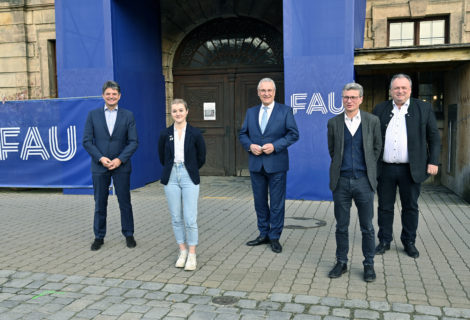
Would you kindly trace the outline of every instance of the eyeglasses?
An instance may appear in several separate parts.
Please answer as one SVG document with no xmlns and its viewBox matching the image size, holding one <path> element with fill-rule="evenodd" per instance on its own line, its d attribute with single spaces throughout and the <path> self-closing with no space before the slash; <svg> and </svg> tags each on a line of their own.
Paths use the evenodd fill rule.
<svg viewBox="0 0 470 320">
<path fill-rule="evenodd" d="M 342 99 L 345 101 L 351 100 L 352 101 L 356 101 L 361 97 L 357 96 L 342 96 Z"/>
<path fill-rule="evenodd" d="M 275 91 L 272 89 L 262 89 L 258 90 L 258 91 L 263 94 L 268 93 L 272 93 Z"/>
</svg>

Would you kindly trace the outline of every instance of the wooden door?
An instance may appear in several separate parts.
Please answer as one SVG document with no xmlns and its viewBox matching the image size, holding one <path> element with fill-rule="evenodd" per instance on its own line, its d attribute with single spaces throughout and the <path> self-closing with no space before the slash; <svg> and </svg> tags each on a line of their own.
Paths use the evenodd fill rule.
<svg viewBox="0 0 470 320">
<path fill-rule="evenodd" d="M 200 171 L 201 175 L 248 175 L 248 154 L 242 147 L 238 139 L 238 135 L 247 109 L 260 103 L 257 93 L 257 86 L 260 79 L 264 77 L 271 77 L 276 83 L 276 101 L 284 102 L 283 72 L 257 73 L 244 73 L 238 74 L 233 71 L 225 74 L 198 74 L 178 75 L 174 77 L 174 98 L 184 98 L 188 103 L 189 108 L 188 123 L 202 130 L 207 147 L 206 163 Z M 213 102 L 216 106 L 216 120 L 204 120 L 204 102 Z"/>
<path fill-rule="evenodd" d="M 200 175 L 228 175 L 230 171 L 229 159 L 229 147 L 232 143 L 231 138 L 227 133 L 227 125 L 231 120 L 230 110 L 233 108 L 231 100 L 231 94 L 227 84 L 227 75 L 206 75 L 202 76 L 194 75 L 186 76 L 175 76 L 174 98 L 182 98 L 187 101 L 189 109 L 188 118 L 188 122 L 192 125 L 200 129 L 203 133 L 207 149 L 206 158 L 206 163 L 200 171 Z M 216 104 L 216 120 L 204 120 L 204 103 L 212 103 Z"/>
</svg>

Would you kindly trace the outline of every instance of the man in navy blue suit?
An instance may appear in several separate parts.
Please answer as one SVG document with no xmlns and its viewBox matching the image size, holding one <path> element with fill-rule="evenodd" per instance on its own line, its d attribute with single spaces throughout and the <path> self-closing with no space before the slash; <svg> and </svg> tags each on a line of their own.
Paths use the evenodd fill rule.
<svg viewBox="0 0 470 320">
<path fill-rule="evenodd" d="M 94 192 L 95 207 L 94 218 L 94 229 L 95 239 L 91 246 L 92 251 L 99 250 L 103 244 L 106 230 L 107 207 L 110 183 L 112 178 L 120 209 L 122 232 L 126 239 L 127 247 L 134 248 L 136 244 L 134 237 L 134 225 L 130 194 L 131 157 L 138 147 L 138 139 L 133 112 L 117 106 L 122 94 L 119 85 L 113 81 L 108 81 L 103 85 L 102 94 L 105 105 L 89 112 L 84 129 L 83 146 L 91 157 L 91 167 Z"/>
<path fill-rule="evenodd" d="M 286 185 L 286 175 L 289 168 L 288 147 L 299 139 L 299 133 L 291 107 L 274 101 L 276 90 L 274 81 L 269 78 L 263 78 L 258 85 L 258 95 L 262 104 L 248 109 L 244 122 L 239 134 L 239 138 L 242 145 L 249 153 L 249 167 L 254 198 L 254 204 L 257 217 L 257 222 L 260 235 L 255 239 L 246 243 L 249 247 L 269 243 L 273 252 L 279 253 L 283 250 L 279 242 L 284 223 Z M 268 205 L 268 190 L 270 200 Z"/>
</svg>

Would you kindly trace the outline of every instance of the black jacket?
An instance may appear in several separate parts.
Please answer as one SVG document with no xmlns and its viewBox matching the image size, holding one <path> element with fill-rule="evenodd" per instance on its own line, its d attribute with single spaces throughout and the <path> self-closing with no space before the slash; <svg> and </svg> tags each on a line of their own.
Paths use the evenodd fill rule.
<svg viewBox="0 0 470 320">
<path fill-rule="evenodd" d="M 416 183 L 420 183 L 427 179 L 427 164 L 439 165 L 440 149 L 441 141 L 434 113 L 430 104 L 421 100 L 410 98 L 410 103 L 406 117 L 406 121 L 409 161 L 412 178 Z M 378 175 L 380 176 L 382 167 L 383 151 L 385 144 L 385 136 L 387 127 L 393 115 L 392 112 L 393 108 L 392 99 L 379 104 L 374 108 L 373 113 L 380 118 L 383 141 L 383 145 L 381 154 L 378 165 Z"/>
<path fill-rule="evenodd" d="M 206 149 L 204 140 L 200 130 L 187 124 L 186 128 L 184 146 L 184 165 L 190 177 L 194 184 L 199 184 L 200 182 L 199 169 L 205 164 Z M 167 185 L 174 162 L 174 125 L 171 126 L 161 131 L 158 144 L 159 156 L 160 161 L 163 166 L 162 176 L 160 180 L 162 184 Z"/>
</svg>

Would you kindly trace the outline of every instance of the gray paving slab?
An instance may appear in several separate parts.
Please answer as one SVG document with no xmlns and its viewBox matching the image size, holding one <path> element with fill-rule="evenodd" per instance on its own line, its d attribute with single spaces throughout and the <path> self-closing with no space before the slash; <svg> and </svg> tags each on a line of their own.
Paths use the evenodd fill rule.
<svg viewBox="0 0 470 320">
<path fill-rule="evenodd" d="M 268 246 L 247 247 L 245 243 L 258 235 L 249 178 L 221 177 L 202 177 L 198 222 L 199 226 L 198 267 L 193 273 L 174 268 L 177 250 L 162 186 L 157 182 L 132 191 L 137 245 L 135 249 L 128 249 L 120 232 L 119 210 L 115 197 L 109 197 L 108 231 L 103 248 L 95 253 L 88 249 L 92 241 L 93 198 L 85 195 L 65 195 L 53 190 L 16 190 L 0 189 L 2 232 L 0 236 L 0 319 L 115 319 L 161 319 L 165 318 L 214 319 L 259 319 L 339 319 L 352 317 L 372 319 L 430 319 L 441 318 L 470 319 L 470 206 L 445 188 L 424 186 L 419 204 L 421 213 L 417 241 L 420 257 L 412 260 L 405 254 L 400 241 L 395 241 L 385 255 L 375 257 L 377 280 L 373 283 L 362 282 L 362 265 L 361 238 L 356 209 L 352 207 L 348 272 L 335 281 L 326 275 L 334 263 L 335 246 L 333 204 L 328 201 L 311 201 L 287 200 L 286 205 L 286 225 L 281 240 L 284 249 L 281 254 L 274 254 Z M 401 208 L 397 198 L 394 237 L 398 240 L 401 229 L 399 215 Z M 234 297 L 234 303 L 224 306 L 213 304 L 212 299 L 219 296 Z M 291 221 L 302 221 L 304 228 L 290 228 Z M 325 222 L 324 226 L 314 225 L 318 221 Z"/>
</svg>

